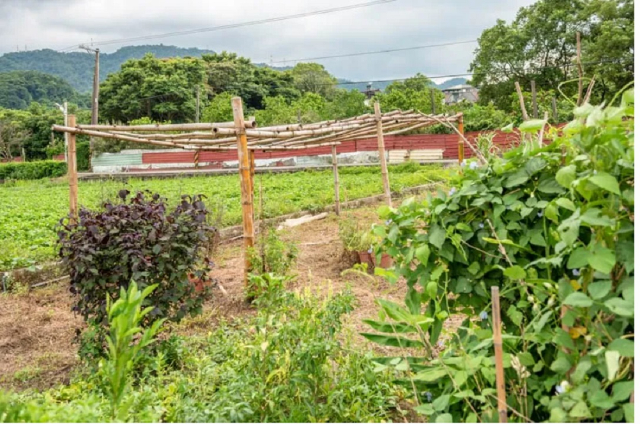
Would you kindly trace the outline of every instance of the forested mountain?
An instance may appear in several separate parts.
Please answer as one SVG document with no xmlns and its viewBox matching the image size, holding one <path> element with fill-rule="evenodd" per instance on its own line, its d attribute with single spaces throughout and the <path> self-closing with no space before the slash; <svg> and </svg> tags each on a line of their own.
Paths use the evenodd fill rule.
<svg viewBox="0 0 640 424">
<path fill-rule="evenodd" d="M 61 103 L 66 100 L 77 104 L 84 107 L 90 107 L 90 99 L 89 95 L 81 95 L 66 81 L 59 77 L 35 71 L 11 71 L 13 72 L 0 73 L 0 107 L 12 109 L 27 109 L 32 102 L 38 102 L 47 105 L 52 105 L 56 102 Z"/>
<path fill-rule="evenodd" d="M 22 52 L 8 53 L 0 56 L 0 73 L 21 70 L 37 71 L 61 77 L 68 82 L 79 92 L 91 92 L 94 69 L 94 54 L 82 52 L 63 53 L 48 49 Z M 181 48 L 173 46 L 157 45 L 146 45 L 142 46 L 129 46 L 121 48 L 113 53 L 100 53 L 100 80 L 104 81 L 108 74 L 119 71 L 122 63 L 130 59 L 140 59 L 147 53 L 151 53 L 157 58 L 180 57 L 198 57 L 212 51 L 195 48 Z"/>
</svg>

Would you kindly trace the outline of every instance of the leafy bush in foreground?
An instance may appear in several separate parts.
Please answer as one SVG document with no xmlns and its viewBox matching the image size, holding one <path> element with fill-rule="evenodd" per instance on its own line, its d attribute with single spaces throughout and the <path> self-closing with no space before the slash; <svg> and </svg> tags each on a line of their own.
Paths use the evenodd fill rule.
<svg viewBox="0 0 640 424">
<path fill-rule="evenodd" d="M 518 421 L 633 421 L 633 404 L 629 401 L 633 389 L 634 305 L 634 149 L 633 94 L 626 92 L 620 107 L 583 106 L 575 110 L 576 120 L 565 126 L 563 135 L 553 135 L 550 145 L 540 148 L 528 141 L 500 158 L 492 158 L 488 166 L 465 169 L 448 194 L 440 193 L 424 202 L 408 201 L 396 210 L 385 208 L 381 215 L 390 222 L 373 230 L 385 238 L 382 248 L 396 259 L 396 270 L 386 275 L 393 279 L 405 277 L 409 288 L 404 306 L 380 301 L 389 322 L 367 321 L 378 333 L 364 335 L 373 341 L 392 346 L 425 348 L 426 357 L 382 361 L 387 365 L 412 369 L 412 382 L 424 398 L 417 411 L 442 421 L 476 421 L 497 420 L 494 359 L 492 346 L 490 286 L 500 287 L 505 357 L 504 363 L 509 420 Z M 454 313 L 466 317 L 442 353 L 438 353 L 443 322 Z M 522 126 L 535 132 L 537 121 Z"/>
<path fill-rule="evenodd" d="M 68 219 L 62 220 L 58 232 L 60 249 L 59 254 L 71 277 L 71 293 L 77 296 L 74 310 L 80 313 L 89 323 L 106 324 L 107 296 L 114 300 L 122 286 L 126 288 L 131 280 L 135 280 L 142 291 L 154 283 L 159 286 L 148 298 L 145 304 L 154 306 L 145 323 L 161 318 L 179 320 L 186 315 L 199 312 L 204 299 L 203 294 L 196 294 L 194 286 L 188 278 L 192 272 L 198 279 L 208 275 L 209 265 L 207 258 L 203 262 L 200 248 L 206 244 L 208 232 L 212 229 L 206 224 L 207 211 L 201 196 L 184 196 L 173 212 L 167 213 L 164 199 L 157 194 L 149 198 L 141 191 L 127 199 L 129 192 L 122 189 L 120 196 L 122 203 L 116 204 L 105 202 L 101 211 L 81 209 L 77 223 Z"/>
</svg>

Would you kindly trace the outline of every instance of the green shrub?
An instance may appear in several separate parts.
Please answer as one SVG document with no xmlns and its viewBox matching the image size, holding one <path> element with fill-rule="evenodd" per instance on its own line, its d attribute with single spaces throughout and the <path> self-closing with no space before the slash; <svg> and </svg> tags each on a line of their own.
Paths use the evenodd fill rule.
<svg viewBox="0 0 640 424">
<path fill-rule="evenodd" d="M 197 279 L 207 279 L 209 271 L 209 260 L 203 257 L 201 250 L 206 246 L 208 235 L 212 230 L 206 223 L 207 210 L 200 196 L 182 196 L 182 200 L 172 212 L 168 212 L 165 199 L 156 194 L 150 198 L 142 192 L 130 197 L 128 190 L 121 190 L 119 194 L 122 203 L 105 202 L 101 210 L 95 211 L 81 209 L 77 222 L 67 219 L 61 220 L 58 230 L 60 258 L 71 275 L 70 291 L 76 296 L 74 310 L 80 313 L 86 321 L 100 325 L 106 324 L 107 318 L 106 310 L 107 298 L 115 299 L 122 287 L 126 288 L 131 280 L 135 280 L 142 291 L 152 284 L 158 284 L 158 288 L 148 297 L 147 304 L 154 306 L 145 324 L 160 318 L 178 321 L 186 315 L 199 313 L 209 287 L 205 286 L 205 293 L 196 293 L 195 287 L 189 278 L 190 274 Z"/>
<path fill-rule="evenodd" d="M 374 232 L 385 238 L 382 248 L 395 258 L 396 269 L 385 273 L 391 279 L 405 278 L 409 287 L 404 306 L 384 301 L 380 302 L 388 321 L 367 321 L 378 333 L 364 335 L 369 339 L 390 346 L 425 348 L 425 358 L 399 359 L 385 364 L 410 368 L 417 392 L 426 394 L 418 412 L 443 421 L 496 420 L 495 362 L 492 345 L 490 287 L 500 288 L 505 358 L 504 362 L 509 420 L 522 421 L 633 421 L 633 404 L 628 401 L 633 387 L 634 197 L 633 94 L 626 92 L 620 107 L 581 106 L 574 111 L 576 119 L 565 127 L 561 136 L 554 131 L 550 145 L 539 148 L 535 137 L 483 167 L 465 168 L 447 195 L 442 192 L 424 202 L 406 201 L 397 209 L 382 208 L 381 215 L 390 221 L 388 226 L 377 226 Z M 444 321 L 453 314 L 462 314 L 464 320 L 446 347 L 438 345 Z M 543 122 L 530 120 L 519 129 L 535 134 Z"/>
<path fill-rule="evenodd" d="M 67 171 L 66 163 L 62 161 L 44 160 L 45 161 L 25 162 L 20 162 L 0 163 L 0 180 L 8 180 L 12 179 L 17 180 L 33 180 L 45 178 L 54 178 L 66 175 Z"/>
<path fill-rule="evenodd" d="M 91 166 L 90 159 L 90 153 L 89 142 L 80 142 L 76 144 L 76 149 L 77 171 L 85 171 L 89 170 Z"/>
<path fill-rule="evenodd" d="M 262 230 L 262 234 L 258 238 L 256 246 L 249 251 L 251 264 L 251 273 L 258 274 L 270 273 L 283 276 L 288 274 L 297 261 L 298 249 L 294 241 L 284 241 L 275 228 L 266 227 Z"/>
</svg>

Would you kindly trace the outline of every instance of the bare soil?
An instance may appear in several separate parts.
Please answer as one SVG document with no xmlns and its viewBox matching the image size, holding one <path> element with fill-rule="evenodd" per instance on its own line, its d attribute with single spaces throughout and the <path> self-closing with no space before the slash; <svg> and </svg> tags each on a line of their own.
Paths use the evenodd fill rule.
<svg viewBox="0 0 640 424">
<path fill-rule="evenodd" d="M 76 332 L 83 327 L 82 319 L 71 312 L 72 299 L 65 285 L 59 284 L 20 294 L 0 294 L 0 388 L 19 390 L 30 388 L 41 390 L 67 382 L 78 363 L 77 346 L 73 341 Z M 401 282 L 392 286 L 382 278 L 351 271 L 347 271 L 353 264 L 345 254 L 338 236 L 338 217 L 332 214 L 326 218 L 286 230 L 284 237 L 297 242 L 299 249 L 295 280 L 290 284 L 289 290 L 310 290 L 325 294 L 349 289 L 358 301 L 354 311 L 346 317 L 342 338 L 351 347 L 386 354 L 392 351 L 371 343 L 357 334 L 369 330 L 362 320 L 377 317 L 379 308 L 374 301 L 379 297 L 403 303 L 407 287 Z M 230 320 L 256 313 L 244 296 L 242 241 L 237 240 L 220 246 L 215 258 L 216 268 L 212 274 L 222 288 L 215 288 L 213 299 L 206 303 L 203 314 L 185 320 L 173 330 L 185 335 L 209 332 L 221 319 Z M 353 214 L 362 222 L 377 223 L 376 205 L 343 213 Z M 452 319 L 447 328 L 457 327 L 459 323 Z M 397 349 L 393 349 L 394 356 L 399 353 Z"/>
</svg>

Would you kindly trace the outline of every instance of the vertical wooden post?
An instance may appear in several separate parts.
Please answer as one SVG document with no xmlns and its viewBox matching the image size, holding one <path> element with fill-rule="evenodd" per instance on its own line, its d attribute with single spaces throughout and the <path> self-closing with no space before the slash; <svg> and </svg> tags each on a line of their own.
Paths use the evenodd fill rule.
<svg viewBox="0 0 640 424">
<path fill-rule="evenodd" d="M 391 198 L 389 180 L 386 158 L 384 140 L 382 125 L 381 116 L 380 106 L 378 100 L 374 104 L 375 117 L 377 122 L 377 135 L 379 154 L 384 190 L 385 199 L 388 206 L 391 206 Z"/>
<path fill-rule="evenodd" d="M 497 407 L 499 415 L 499 420 L 502 424 L 507 422 L 507 415 L 506 392 L 504 377 L 502 340 L 501 331 L 501 320 L 500 309 L 499 288 L 496 286 L 492 286 L 491 289 L 492 309 L 493 335 L 495 352 L 496 370 L 496 377 L 497 399 L 498 397 Z"/>
<path fill-rule="evenodd" d="M 531 84 L 532 104 L 532 114 L 534 119 L 538 119 L 538 109 L 537 98 L 536 85 L 535 80 L 531 80 Z"/>
<path fill-rule="evenodd" d="M 552 114 L 554 122 L 555 123 L 557 124 L 558 122 L 557 105 L 557 101 L 555 96 L 553 96 L 552 99 Z"/>
<path fill-rule="evenodd" d="M 67 165 L 68 171 L 67 173 L 69 182 L 70 206 L 70 214 L 73 221 L 77 220 L 78 214 L 78 188 L 77 165 L 76 142 L 76 134 L 72 133 L 68 133 L 68 160 Z M 67 125 L 70 127 L 76 127 L 76 120 L 75 115 L 68 115 L 67 120 Z"/>
<path fill-rule="evenodd" d="M 336 215 L 340 215 L 340 202 L 339 179 L 338 173 L 337 152 L 337 148 L 334 144 L 332 147 L 332 161 L 334 180 L 334 187 L 335 207 L 335 211 Z"/>
<path fill-rule="evenodd" d="M 463 117 L 462 114 L 458 120 L 458 131 L 460 132 L 458 144 L 458 155 L 459 165 L 461 165 L 464 159 L 465 153 L 464 138 L 463 140 L 464 130 L 464 124 Z"/>
<path fill-rule="evenodd" d="M 244 246 L 244 255 L 245 263 L 244 274 L 245 284 L 248 284 L 248 276 L 250 269 L 250 258 L 249 249 L 254 246 L 253 196 L 251 190 L 251 173 L 249 161 L 250 159 L 248 149 L 242 102 L 241 97 L 234 97 L 231 102 L 233 111 L 237 142 L 238 155 L 242 205 Z"/>
<path fill-rule="evenodd" d="M 583 77 L 583 72 L 581 60 L 581 36 L 580 32 L 576 32 L 576 58 L 578 74 L 578 91 L 577 106 L 582 106 Z"/>
</svg>

